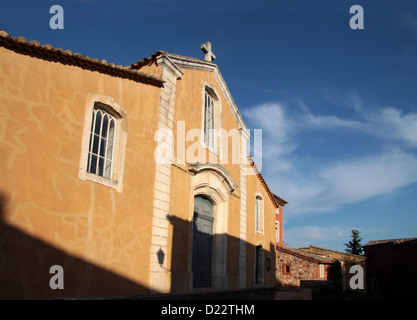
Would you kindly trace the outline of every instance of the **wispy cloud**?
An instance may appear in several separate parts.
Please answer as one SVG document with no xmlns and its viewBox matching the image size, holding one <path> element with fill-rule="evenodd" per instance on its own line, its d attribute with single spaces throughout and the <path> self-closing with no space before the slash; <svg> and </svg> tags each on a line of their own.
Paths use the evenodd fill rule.
<svg viewBox="0 0 417 320">
<path fill-rule="evenodd" d="M 336 210 L 342 205 L 353 204 L 370 198 L 395 192 L 401 188 L 417 182 L 417 156 L 397 150 L 368 157 L 357 158 L 339 163 L 328 162 L 321 167 L 312 169 L 313 173 L 299 168 L 299 172 L 285 174 L 269 175 L 271 188 L 276 188 L 285 199 L 290 202 L 290 211 L 291 217 L 296 215 L 328 212 Z M 305 176 L 301 175 L 303 170 Z"/>
<path fill-rule="evenodd" d="M 254 127 L 263 129 L 263 153 L 268 183 L 271 188 L 290 203 L 287 211 L 292 216 L 310 213 L 319 213 L 333 211 L 344 205 L 356 203 L 377 196 L 393 193 L 401 188 L 417 182 L 417 113 L 404 113 L 393 107 L 371 110 L 365 109 L 359 97 L 353 95 L 347 102 L 355 116 L 348 119 L 334 114 L 315 115 L 303 101 L 299 101 L 298 105 L 287 105 L 283 103 L 269 103 L 256 106 L 243 113 Z M 349 140 L 349 132 L 357 132 L 379 141 L 381 150 L 372 154 L 350 154 L 341 161 L 329 158 L 318 164 L 307 164 L 300 156 L 301 152 L 294 152 L 302 142 L 299 134 L 309 132 L 327 133 L 330 137 L 333 133 L 347 133 L 345 138 Z M 323 150 L 317 150 L 318 154 Z"/>
<path fill-rule="evenodd" d="M 361 122 L 347 119 L 343 119 L 335 115 L 327 115 L 321 116 L 313 115 L 308 107 L 301 101 L 299 101 L 302 111 L 303 109 L 303 114 L 299 118 L 300 121 L 298 123 L 306 128 L 311 129 L 328 129 L 343 128 L 360 129 L 363 125 Z"/>
<path fill-rule="evenodd" d="M 318 175 L 323 183 L 326 187 L 326 194 L 322 195 L 324 201 L 335 205 L 355 203 L 376 196 L 391 193 L 400 188 L 408 185 L 417 181 L 417 157 L 413 155 L 398 150 L 375 156 L 355 159 L 331 166 L 327 169 L 323 169 Z"/>
<path fill-rule="evenodd" d="M 263 140 L 262 156 L 265 161 L 274 161 L 275 170 L 281 171 L 288 171 L 291 167 L 291 163 L 284 158 L 297 148 L 297 146 L 291 138 L 293 126 L 289 116 L 285 113 L 285 109 L 283 105 L 279 103 L 265 103 L 246 110 L 242 114 L 250 120 L 253 123 L 261 125 L 252 129 L 256 129 L 259 128 L 263 130 L 262 136 Z"/>
<path fill-rule="evenodd" d="M 379 129 L 378 134 L 387 136 L 396 140 L 404 142 L 412 146 L 413 147 L 417 147 L 417 114 L 414 113 L 404 114 L 399 110 L 391 107 L 382 110 L 379 114 L 375 114 L 373 118 L 369 119 L 375 129 Z"/>
</svg>

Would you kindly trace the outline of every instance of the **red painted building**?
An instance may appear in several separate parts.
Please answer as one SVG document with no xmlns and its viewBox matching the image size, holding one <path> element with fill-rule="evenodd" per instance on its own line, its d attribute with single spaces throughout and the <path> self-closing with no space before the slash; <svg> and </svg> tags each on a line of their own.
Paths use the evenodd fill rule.
<svg viewBox="0 0 417 320">
<path fill-rule="evenodd" d="M 275 212 L 276 218 L 276 223 L 275 227 L 276 233 L 276 245 L 279 246 L 284 246 L 283 231 L 283 208 L 288 202 L 274 194 L 275 201 L 279 204 L 279 208 L 276 208 Z"/>
<path fill-rule="evenodd" d="M 367 260 L 367 275 L 369 294 L 382 299 L 395 299 L 402 300 L 417 299 L 417 238 L 405 238 L 401 239 L 395 239 L 371 241 L 363 246 Z"/>
</svg>

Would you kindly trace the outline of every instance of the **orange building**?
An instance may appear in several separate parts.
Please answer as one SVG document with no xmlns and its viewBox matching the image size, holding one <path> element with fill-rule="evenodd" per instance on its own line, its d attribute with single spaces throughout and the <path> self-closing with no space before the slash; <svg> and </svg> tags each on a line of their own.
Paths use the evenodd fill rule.
<svg viewBox="0 0 417 320">
<path fill-rule="evenodd" d="M 206 55 L 204 60 L 180 56 L 162 51 L 129 66 L 120 66 L 79 54 L 11 36 L 0 30 L 0 173 L 0 299 L 45 299 L 57 297 L 129 296 L 155 294 L 182 294 L 271 287 L 275 285 L 275 246 L 277 241 L 282 244 L 282 208 L 286 202 L 272 193 L 245 150 L 251 136 L 214 60 L 210 42 L 201 46 Z M 54 266 L 62 267 L 60 273 Z"/>
</svg>

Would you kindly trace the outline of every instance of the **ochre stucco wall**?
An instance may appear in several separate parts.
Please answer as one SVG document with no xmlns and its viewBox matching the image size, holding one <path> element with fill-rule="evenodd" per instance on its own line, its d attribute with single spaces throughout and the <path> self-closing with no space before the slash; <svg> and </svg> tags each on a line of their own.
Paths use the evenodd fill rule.
<svg viewBox="0 0 417 320">
<path fill-rule="evenodd" d="M 276 221 L 280 222 L 279 223 L 279 241 L 276 241 L 276 245 L 283 246 L 284 246 L 284 240 L 283 217 L 283 206 L 279 204 L 279 208 L 278 212 L 280 213 L 276 213 Z"/>
<path fill-rule="evenodd" d="M 21 54 L 0 47 L 0 162 L 0 193 L 2 198 L 1 219 L 3 231 L 1 244 L 2 254 L 8 257 L 0 276 L 5 282 L 13 274 L 19 284 L 15 292 L 4 293 L 9 297 L 41 297 L 75 295 L 129 294 L 146 292 L 148 284 L 150 228 L 151 224 L 153 190 L 154 150 L 154 135 L 157 123 L 157 111 L 159 107 L 159 88 L 55 62 L 51 62 Z M 124 175 L 123 193 L 90 181 L 80 180 L 78 176 L 85 111 L 91 94 L 101 94 L 112 97 L 127 114 L 128 131 Z M 49 269 L 51 263 L 65 265 L 65 290 L 51 291 L 49 287 Z M 22 247 L 10 257 L 6 255 L 17 242 Z M 49 251 L 60 258 L 54 261 L 44 258 Z M 109 279 L 107 286 L 100 279 Z M 94 288 L 101 290 L 95 293 Z"/>
<path fill-rule="evenodd" d="M 247 283 L 252 286 L 256 286 L 255 281 L 255 250 L 256 246 L 261 245 L 264 252 L 264 284 L 268 286 L 274 286 L 275 284 L 275 241 L 275 206 L 272 201 L 266 190 L 257 176 L 252 174 L 253 175 L 248 175 L 247 210 L 247 241 L 250 245 L 247 254 L 247 267 L 249 271 L 247 274 Z M 260 233 L 255 230 L 255 205 L 256 197 L 259 193 L 263 200 L 264 210 L 263 232 Z M 270 259 L 270 270 L 267 271 L 266 266 L 266 258 Z"/>
<path fill-rule="evenodd" d="M 177 122 L 182 120 L 185 124 L 185 134 L 189 133 L 193 128 L 198 130 L 202 128 L 203 94 L 203 88 L 206 83 L 210 84 L 214 89 L 220 101 L 221 109 L 221 128 L 228 132 L 233 129 L 237 130 L 239 128 L 235 119 L 221 91 L 213 73 L 195 70 L 184 69 L 181 70 L 185 73 L 177 82 L 176 95 L 176 109 L 173 133 L 176 140 L 177 136 Z M 229 152 L 228 163 L 221 163 L 223 167 L 227 170 L 235 182 L 239 185 L 240 175 L 240 165 L 232 163 L 232 139 L 229 138 L 228 148 Z M 205 154 L 201 152 L 202 158 L 196 159 L 200 162 L 208 162 L 212 159 L 219 164 L 222 161 L 213 152 L 206 150 Z M 194 140 L 185 142 L 185 150 L 193 150 L 193 145 L 196 146 L 197 136 Z M 191 162 L 192 158 L 188 159 L 186 154 L 185 162 Z M 177 144 L 175 147 L 175 155 L 177 150 Z M 227 143 L 223 141 L 224 146 Z M 197 151 L 195 155 L 197 158 Z"/>
</svg>

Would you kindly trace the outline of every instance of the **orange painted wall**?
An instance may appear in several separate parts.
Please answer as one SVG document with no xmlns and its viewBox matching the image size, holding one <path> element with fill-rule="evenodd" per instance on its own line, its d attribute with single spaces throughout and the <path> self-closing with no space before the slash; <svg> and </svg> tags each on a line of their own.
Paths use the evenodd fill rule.
<svg viewBox="0 0 417 320">
<path fill-rule="evenodd" d="M 159 88 L 55 62 L 51 62 L 21 54 L 0 47 L 0 167 L 1 223 L 3 231 L 0 252 L 7 260 L 0 271 L 0 283 L 7 283 L 12 276 L 17 279 L 16 291 L 0 292 L 11 298 L 18 297 L 84 296 L 111 294 L 129 294 L 145 292 L 148 285 L 149 247 L 152 212 L 153 180 L 155 143 L 153 138 L 157 123 L 157 111 L 159 107 Z M 79 180 L 78 176 L 85 111 L 88 103 L 88 95 L 98 93 L 113 97 L 127 114 L 128 132 L 125 164 L 123 193 L 90 181 Z M 49 269 L 51 264 L 62 264 L 65 271 L 65 290 L 52 291 L 49 287 Z M 52 262 L 50 256 L 60 257 Z M 19 250 L 13 250 L 17 242 Z"/>
<path fill-rule="evenodd" d="M 177 121 L 185 121 L 185 131 L 186 135 L 192 129 L 202 129 L 203 83 L 209 83 L 214 87 L 220 101 L 222 109 L 221 118 L 222 129 L 224 129 L 228 132 L 233 129 L 237 130 L 238 126 L 230 109 L 217 83 L 213 74 L 209 72 L 195 70 L 183 69 L 184 74 L 181 80 L 177 81 L 176 98 L 176 109 L 173 134 L 176 139 L 177 135 Z M 228 145 L 229 155 L 228 163 L 222 165 L 230 174 L 235 182 L 239 185 L 240 175 L 240 165 L 232 163 L 232 141 L 230 137 Z M 200 162 L 207 162 L 212 159 L 220 164 L 220 158 L 210 151 L 206 149 L 206 153 L 200 158 Z M 193 141 L 186 141 L 185 146 L 186 150 L 190 150 L 197 140 L 195 137 Z M 186 162 L 188 160 L 186 156 Z"/>
<path fill-rule="evenodd" d="M 264 253 L 264 284 L 268 286 L 274 286 L 276 282 L 275 277 L 275 207 L 267 192 L 256 175 L 248 175 L 247 218 L 247 240 L 250 245 L 250 250 L 247 251 L 247 282 L 249 286 L 256 286 L 255 281 L 255 250 L 256 246 L 261 245 Z M 257 194 L 260 194 L 263 200 L 264 208 L 264 212 L 263 233 L 258 233 L 255 229 L 255 203 Z M 266 258 L 270 259 L 270 270 L 266 270 Z"/>
</svg>

